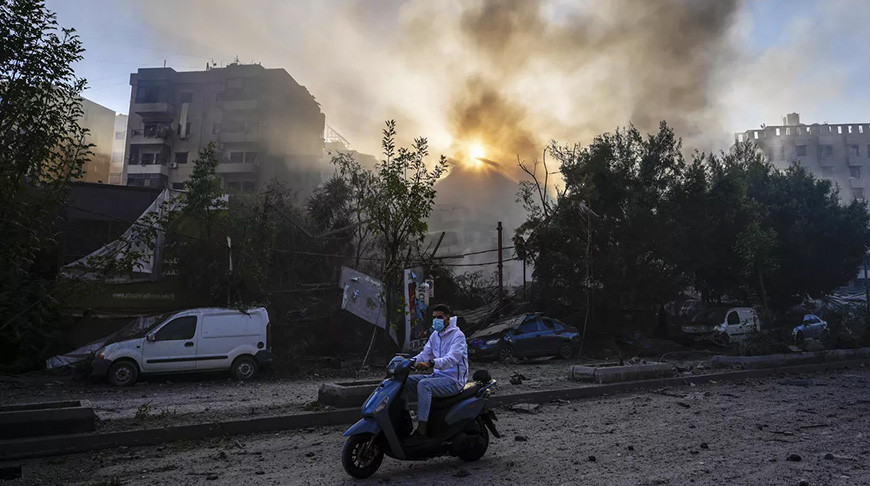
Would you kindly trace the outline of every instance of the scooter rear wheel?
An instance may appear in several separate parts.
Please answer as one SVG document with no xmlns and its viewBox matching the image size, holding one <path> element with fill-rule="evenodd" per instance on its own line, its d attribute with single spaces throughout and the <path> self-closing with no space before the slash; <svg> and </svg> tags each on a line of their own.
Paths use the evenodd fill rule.
<svg viewBox="0 0 870 486">
<path fill-rule="evenodd" d="M 478 460 L 484 456 L 488 448 L 489 440 L 489 434 L 487 428 L 478 418 L 471 427 L 465 432 L 467 433 L 479 436 L 471 447 L 458 453 L 457 455 L 462 461 L 469 462 L 473 462 Z"/>
<path fill-rule="evenodd" d="M 370 444 L 372 438 L 372 434 L 360 434 L 351 436 L 347 439 L 342 452 L 342 464 L 346 472 L 353 477 L 360 479 L 366 478 L 374 474 L 378 469 L 383 461 L 384 453 L 377 439 Z"/>
</svg>

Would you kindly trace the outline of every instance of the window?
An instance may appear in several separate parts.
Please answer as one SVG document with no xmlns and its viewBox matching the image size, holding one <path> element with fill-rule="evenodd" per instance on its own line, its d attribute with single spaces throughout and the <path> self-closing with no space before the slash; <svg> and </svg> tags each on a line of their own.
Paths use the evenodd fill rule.
<svg viewBox="0 0 870 486">
<path fill-rule="evenodd" d="M 859 155 L 859 146 L 856 144 L 854 144 L 849 146 L 849 156 L 852 157 L 858 157 Z"/>
<path fill-rule="evenodd" d="M 186 164 L 188 161 L 188 152 L 176 152 L 174 158 L 174 162 L 177 164 Z"/>
<path fill-rule="evenodd" d="M 245 192 L 255 192 L 256 188 L 256 183 L 253 181 L 243 181 L 242 186 L 242 190 Z"/>
<path fill-rule="evenodd" d="M 191 131 L 191 124 L 192 123 L 188 122 L 185 124 L 184 137 L 190 136 L 189 135 Z M 179 124 L 176 131 L 176 135 L 182 136 L 182 127 L 180 123 Z"/>
<path fill-rule="evenodd" d="M 117 140 L 121 140 L 125 139 L 125 132 L 123 131 L 116 131 L 115 134 L 115 139 Z"/>
<path fill-rule="evenodd" d="M 151 165 L 155 163 L 157 154 L 155 153 L 142 153 L 141 156 L 140 163 L 143 165 Z"/>
<path fill-rule="evenodd" d="M 243 163 L 244 161 L 244 152 L 230 152 L 230 156 L 229 158 L 231 163 Z"/>
<path fill-rule="evenodd" d="M 833 174 L 833 168 L 831 167 L 822 167 L 821 170 L 823 176 L 832 176 Z"/>
<path fill-rule="evenodd" d="M 819 156 L 822 157 L 832 157 L 833 155 L 833 146 L 831 145 L 819 145 Z"/>
<path fill-rule="evenodd" d="M 520 325 L 517 329 L 523 334 L 535 332 L 538 330 L 538 321 L 536 320 L 534 321 L 526 322 Z"/>
<path fill-rule="evenodd" d="M 193 338 L 195 333 L 197 320 L 197 316 L 187 316 L 174 319 L 165 325 L 155 333 L 155 341 L 161 341 L 186 340 Z"/>
<path fill-rule="evenodd" d="M 244 162 L 247 163 L 254 163 L 256 160 L 257 156 L 257 152 L 245 152 Z"/>
<path fill-rule="evenodd" d="M 227 182 L 227 185 L 226 183 L 228 189 L 234 191 L 240 191 L 241 189 L 241 183 L 237 181 L 232 181 L 234 182 Z"/>
<path fill-rule="evenodd" d="M 807 154 L 807 146 L 805 145 L 797 145 L 796 148 L 796 155 L 799 156 L 806 156 Z"/>
<path fill-rule="evenodd" d="M 852 191 L 853 198 L 860 201 L 864 201 L 864 192 L 863 188 L 853 188 Z"/>
<path fill-rule="evenodd" d="M 862 176 L 862 171 L 860 166 L 851 166 L 849 167 L 850 171 L 850 177 L 853 178 L 861 178 Z"/>
<path fill-rule="evenodd" d="M 740 320 L 737 312 L 733 311 L 728 314 L 727 319 L 727 323 L 730 325 L 734 325 L 739 324 Z"/>
<path fill-rule="evenodd" d="M 176 183 L 172 183 L 172 189 L 177 190 L 183 190 L 185 187 L 185 183 L 183 182 L 174 182 Z"/>
</svg>

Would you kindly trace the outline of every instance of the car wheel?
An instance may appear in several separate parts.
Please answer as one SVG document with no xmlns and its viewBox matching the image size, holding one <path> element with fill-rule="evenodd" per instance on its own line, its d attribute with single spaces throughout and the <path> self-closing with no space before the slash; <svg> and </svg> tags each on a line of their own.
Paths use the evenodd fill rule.
<svg viewBox="0 0 870 486">
<path fill-rule="evenodd" d="M 562 359 L 566 359 L 566 360 L 571 358 L 573 354 L 573 348 L 570 342 L 565 341 L 560 344 L 558 353 L 558 357 Z"/>
<path fill-rule="evenodd" d="M 139 373 L 137 365 L 131 361 L 123 360 L 122 361 L 118 361 L 111 365 L 107 374 L 107 380 L 111 385 L 118 386 L 129 386 L 133 384 L 137 381 Z"/>
<path fill-rule="evenodd" d="M 376 439 L 369 445 L 373 434 L 358 434 L 348 438 L 343 448 L 342 455 L 342 464 L 346 472 L 354 478 L 363 479 L 367 478 L 375 473 L 381 464 L 384 456 L 384 452 Z"/>
<path fill-rule="evenodd" d="M 499 349 L 498 353 L 498 357 L 500 361 L 505 362 L 510 360 L 514 358 L 514 352 L 511 346 L 505 345 Z"/>
<path fill-rule="evenodd" d="M 805 338 L 804 334 L 803 332 L 799 332 L 795 335 L 795 339 L 796 343 L 801 344 L 804 342 Z"/>
<path fill-rule="evenodd" d="M 241 356 L 235 359 L 231 368 L 231 372 L 234 377 L 239 380 L 242 381 L 250 380 L 256 374 L 258 367 L 256 360 L 250 356 Z"/>
</svg>

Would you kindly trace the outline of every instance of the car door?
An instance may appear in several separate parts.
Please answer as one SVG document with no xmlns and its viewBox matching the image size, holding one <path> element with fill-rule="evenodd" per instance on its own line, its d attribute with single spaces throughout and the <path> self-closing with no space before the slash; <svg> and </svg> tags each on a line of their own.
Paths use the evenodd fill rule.
<svg viewBox="0 0 870 486">
<path fill-rule="evenodd" d="M 808 337 L 816 338 L 821 335 L 821 319 L 815 315 L 809 315 L 809 319 L 805 320 L 804 324 L 806 328 L 805 336 Z"/>
<path fill-rule="evenodd" d="M 732 309 L 727 313 L 726 318 L 726 332 L 729 336 L 733 336 L 742 334 L 742 328 L 740 315 L 736 309 Z"/>
<path fill-rule="evenodd" d="M 541 321 L 540 340 L 542 348 L 542 354 L 549 355 L 557 355 L 562 341 L 561 332 L 557 330 L 556 324 L 550 319 L 546 318 L 542 318 Z"/>
<path fill-rule="evenodd" d="M 143 371 L 150 372 L 188 371 L 196 368 L 197 352 L 196 332 L 199 318 L 195 314 L 175 317 L 150 334 L 143 344 Z"/>
<path fill-rule="evenodd" d="M 538 324 L 538 320 L 530 320 L 519 325 L 516 329 L 513 338 L 514 351 L 516 356 L 532 356 L 537 352 L 535 348 L 537 344 Z"/>
</svg>

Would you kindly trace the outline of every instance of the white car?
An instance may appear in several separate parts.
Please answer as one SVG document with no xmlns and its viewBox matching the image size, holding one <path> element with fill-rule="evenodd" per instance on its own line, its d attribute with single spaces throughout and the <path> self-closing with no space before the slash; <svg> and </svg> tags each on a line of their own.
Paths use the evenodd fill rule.
<svg viewBox="0 0 870 486">
<path fill-rule="evenodd" d="M 727 343 L 742 340 L 750 333 L 761 329 L 761 323 L 755 310 L 749 307 L 734 307 L 730 308 L 716 308 L 704 310 L 695 316 L 690 324 L 682 327 L 682 331 L 692 339 L 699 340 L 711 337 L 715 340 Z"/>
<path fill-rule="evenodd" d="M 118 386 L 133 385 L 141 373 L 161 373 L 229 370 L 237 379 L 244 380 L 252 378 L 259 368 L 271 364 L 272 356 L 268 340 L 268 314 L 265 308 L 256 308 L 243 312 L 234 309 L 212 308 L 198 308 L 173 313 L 142 332 L 135 338 L 109 344 L 97 350 L 91 366 L 94 375 L 106 377 L 109 383 Z"/>
</svg>

